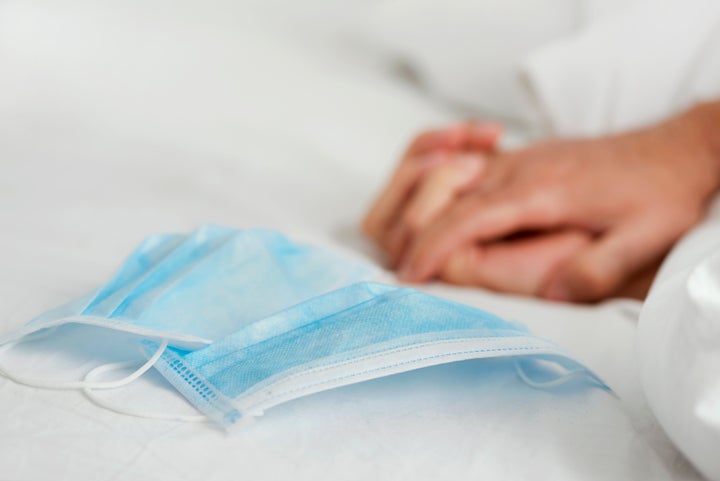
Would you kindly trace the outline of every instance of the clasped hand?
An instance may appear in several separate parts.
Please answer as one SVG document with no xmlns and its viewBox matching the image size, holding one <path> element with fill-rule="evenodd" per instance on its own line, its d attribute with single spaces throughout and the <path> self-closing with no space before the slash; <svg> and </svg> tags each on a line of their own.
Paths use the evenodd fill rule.
<svg viewBox="0 0 720 481">
<path fill-rule="evenodd" d="M 567 301 L 595 301 L 614 295 L 643 297 L 662 259 L 675 242 L 702 217 L 708 200 L 719 184 L 711 153 L 704 149 L 689 121 L 682 117 L 642 131 L 593 139 L 548 141 L 509 153 L 495 150 L 501 130 L 496 124 L 470 122 L 421 134 L 410 145 L 393 176 L 363 221 L 364 232 L 382 248 L 401 279 L 410 282 L 422 282 L 435 278 L 453 283 Z"/>
</svg>

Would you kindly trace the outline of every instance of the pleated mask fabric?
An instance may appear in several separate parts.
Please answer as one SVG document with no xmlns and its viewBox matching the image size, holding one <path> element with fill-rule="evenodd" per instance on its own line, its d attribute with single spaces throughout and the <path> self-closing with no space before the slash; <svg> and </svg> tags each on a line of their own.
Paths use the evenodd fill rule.
<svg viewBox="0 0 720 481">
<path fill-rule="evenodd" d="M 250 325 L 207 347 L 192 351 L 166 348 L 154 367 L 194 405 L 211 419 L 226 427 L 260 414 L 278 404 L 319 391 L 428 366 L 470 359 L 513 356 L 518 360 L 521 376 L 533 384 L 527 373 L 545 371 L 543 364 L 551 363 L 555 369 L 548 384 L 578 377 L 587 384 L 607 389 L 606 385 L 593 373 L 568 356 L 556 345 L 533 335 L 525 328 L 478 309 L 431 296 L 410 288 L 401 288 L 375 283 L 358 283 L 312 299 Z M 158 351 L 155 343 L 145 342 L 147 353 Z"/>
<path fill-rule="evenodd" d="M 169 345 L 196 348 L 221 338 L 252 322 L 307 299 L 366 278 L 374 272 L 370 266 L 323 249 L 296 244 L 277 232 L 258 229 L 243 230 L 210 225 L 201 227 L 189 234 L 164 234 L 149 237 L 130 255 L 111 279 L 98 290 L 38 316 L 20 329 L 0 339 L 0 344 L 17 340 L 36 331 L 69 323 L 89 324 L 134 333 L 141 336 L 167 340 Z"/>
<path fill-rule="evenodd" d="M 54 334 L 51 328 L 70 323 L 87 324 L 134 334 L 148 359 L 128 377 L 102 382 L 90 378 L 119 365 L 102 365 L 89 372 L 83 381 L 63 381 L 22 376 L 0 365 L 0 374 L 19 383 L 51 389 L 83 389 L 91 400 L 115 411 L 163 419 L 191 419 L 166 413 L 131 413 L 123 407 L 108 407 L 92 394 L 95 389 L 116 389 L 132 382 L 153 366 L 206 417 L 227 428 L 257 416 L 273 406 L 312 393 L 419 368 L 468 359 L 506 356 L 516 360 L 517 372 L 524 381 L 539 388 L 577 379 L 584 385 L 609 389 L 599 378 L 552 343 L 531 334 L 525 327 L 474 308 L 409 289 L 365 281 L 378 273 L 374 267 L 327 250 L 294 243 L 275 231 L 255 229 L 245 230 L 206 225 L 189 234 L 168 234 L 149 237 L 127 258 L 113 277 L 96 291 L 43 314 L 0 341 L 0 351 L 40 335 Z M 118 366 L 136 366 L 136 360 Z M 92 334 L 86 334 L 88 344 L 93 342 Z"/>
</svg>

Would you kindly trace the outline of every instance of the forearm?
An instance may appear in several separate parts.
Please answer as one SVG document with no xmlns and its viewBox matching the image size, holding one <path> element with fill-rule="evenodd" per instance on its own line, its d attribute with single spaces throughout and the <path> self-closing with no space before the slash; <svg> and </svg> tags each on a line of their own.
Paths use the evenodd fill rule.
<svg viewBox="0 0 720 481">
<path fill-rule="evenodd" d="M 714 192 L 720 191 L 720 101 L 707 102 L 698 104 L 679 117 L 686 121 L 689 129 L 687 134 L 695 137 L 699 151 L 698 156 L 698 161 L 707 163 L 707 167 L 708 177 L 714 180 L 715 185 Z"/>
</svg>

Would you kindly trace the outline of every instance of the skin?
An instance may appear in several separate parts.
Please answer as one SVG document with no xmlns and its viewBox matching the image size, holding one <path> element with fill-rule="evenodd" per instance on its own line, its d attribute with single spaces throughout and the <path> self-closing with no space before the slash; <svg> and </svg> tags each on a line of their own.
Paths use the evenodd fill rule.
<svg viewBox="0 0 720 481">
<path fill-rule="evenodd" d="M 700 105 L 658 125 L 623 134 L 590 139 L 546 141 L 517 151 L 497 152 L 495 148 L 502 129 L 492 123 L 466 123 L 423 133 L 412 142 L 389 182 L 363 221 L 363 231 L 383 249 L 402 281 L 418 283 L 433 279 L 562 301 L 591 302 L 618 295 L 643 297 L 662 259 L 680 237 L 703 218 L 708 202 L 720 187 L 720 138 L 716 126 L 720 126 L 720 101 Z"/>
</svg>

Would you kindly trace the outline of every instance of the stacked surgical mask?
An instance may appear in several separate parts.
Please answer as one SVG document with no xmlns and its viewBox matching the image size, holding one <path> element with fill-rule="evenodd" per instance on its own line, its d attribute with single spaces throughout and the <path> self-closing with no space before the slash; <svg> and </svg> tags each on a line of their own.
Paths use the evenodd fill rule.
<svg viewBox="0 0 720 481">
<path fill-rule="evenodd" d="M 528 374 L 551 362 L 561 373 L 554 381 L 577 377 L 606 389 L 602 381 L 551 343 L 532 335 L 525 328 L 485 312 L 409 289 L 363 281 L 375 273 L 372 267 L 323 249 L 299 245 L 274 232 L 206 226 L 188 235 L 161 235 L 148 238 L 123 264 L 111 280 L 95 292 L 43 314 L 0 341 L 8 346 L 34 333 L 68 323 L 90 324 L 135 334 L 150 360 L 132 376 L 115 383 L 82 382 L 61 384 L 29 382 L 5 372 L 7 376 L 28 384 L 57 388 L 112 388 L 127 384 L 153 365 L 180 393 L 209 418 L 225 426 L 258 414 L 280 403 L 323 390 L 432 365 L 477 358 L 509 356 L 517 360 L 521 376 L 533 384 Z"/>
</svg>

